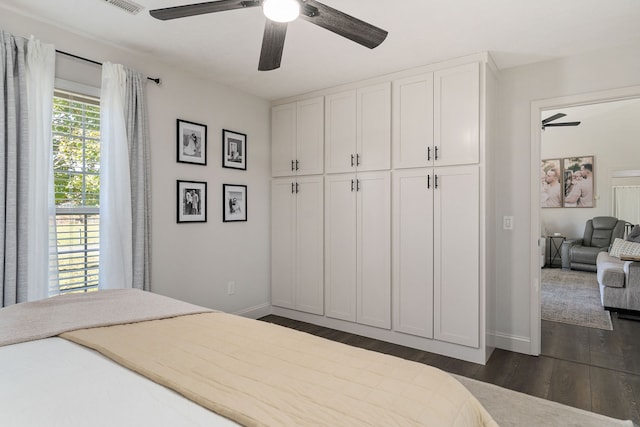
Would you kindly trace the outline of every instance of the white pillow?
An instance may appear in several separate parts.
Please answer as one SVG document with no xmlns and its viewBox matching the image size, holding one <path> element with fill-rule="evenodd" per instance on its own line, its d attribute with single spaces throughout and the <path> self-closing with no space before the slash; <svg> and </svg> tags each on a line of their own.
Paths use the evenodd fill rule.
<svg viewBox="0 0 640 427">
<path fill-rule="evenodd" d="M 610 257 L 611 256 L 620 258 L 621 255 L 625 255 L 640 256 L 640 243 L 633 242 L 624 240 L 619 238 L 616 238 L 609 252 Z"/>
</svg>

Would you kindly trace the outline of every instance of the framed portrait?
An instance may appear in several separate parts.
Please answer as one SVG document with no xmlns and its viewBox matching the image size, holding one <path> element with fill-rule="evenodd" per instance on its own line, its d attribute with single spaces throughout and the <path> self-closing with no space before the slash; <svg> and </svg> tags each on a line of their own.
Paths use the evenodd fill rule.
<svg viewBox="0 0 640 427">
<path fill-rule="evenodd" d="M 563 194 L 562 183 L 563 180 L 561 164 L 561 159 L 545 159 L 541 161 L 540 206 L 544 208 L 558 208 L 562 207 L 562 198 Z"/>
<path fill-rule="evenodd" d="M 202 182 L 177 180 L 177 223 L 202 222 L 207 222 L 207 182 Z"/>
<path fill-rule="evenodd" d="M 563 158 L 564 181 L 563 182 L 563 207 L 570 208 L 581 207 L 586 208 L 590 208 L 594 207 L 594 183 L 595 179 L 594 170 L 594 156 L 583 156 L 579 157 Z"/>
<path fill-rule="evenodd" d="M 223 222 L 247 221 L 247 185 L 239 185 L 223 184 Z"/>
<path fill-rule="evenodd" d="M 207 126 L 179 119 L 177 119 L 177 161 L 183 163 L 188 163 L 202 165 L 206 165 L 207 131 Z"/>
<path fill-rule="evenodd" d="M 223 143 L 222 146 L 222 166 L 226 168 L 246 170 L 246 148 L 247 136 L 244 134 L 223 129 L 222 134 Z"/>
</svg>

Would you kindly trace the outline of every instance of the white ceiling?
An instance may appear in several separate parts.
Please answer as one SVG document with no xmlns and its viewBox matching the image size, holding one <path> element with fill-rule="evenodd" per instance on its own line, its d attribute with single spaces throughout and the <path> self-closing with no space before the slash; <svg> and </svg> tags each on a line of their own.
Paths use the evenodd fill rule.
<svg viewBox="0 0 640 427">
<path fill-rule="evenodd" d="M 199 2 L 191 0 L 135 0 L 146 8 L 135 16 L 108 4 L 103 0 L 0 0 L 0 5 L 32 17 L 139 52 L 162 57 L 164 61 L 210 76 L 221 83 L 267 99 L 281 98 L 483 51 L 490 51 L 498 67 L 502 69 L 553 58 L 632 43 L 640 43 L 640 0 L 412 0 L 394 1 L 372 0 L 322 0 L 327 5 L 387 30 L 390 36 L 377 48 L 370 50 L 303 20 L 289 24 L 281 68 L 273 71 L 259 72 L 257 67 L 265 19 L 260 8 L 250 8 L 166 21 L 155 20 L 147 10 Z"/>
</svg>

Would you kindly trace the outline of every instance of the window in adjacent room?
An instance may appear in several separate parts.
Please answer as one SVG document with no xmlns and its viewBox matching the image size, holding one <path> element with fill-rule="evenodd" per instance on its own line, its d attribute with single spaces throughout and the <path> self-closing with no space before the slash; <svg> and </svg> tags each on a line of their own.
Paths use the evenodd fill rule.
<svg viewBox="0 0 640 427">
<path fill-rule="evenodd" d="M 58 270 L 60 293 L 89 291 L 98 289 L 99 257 L 100 244 L 99 229 L 100 148 L 100 104 L 98 98 L 62 90 L 55 90 L 54 94 L 52 127 L 54 182 L 56 214 L 58 260 Z"/>
</svg>

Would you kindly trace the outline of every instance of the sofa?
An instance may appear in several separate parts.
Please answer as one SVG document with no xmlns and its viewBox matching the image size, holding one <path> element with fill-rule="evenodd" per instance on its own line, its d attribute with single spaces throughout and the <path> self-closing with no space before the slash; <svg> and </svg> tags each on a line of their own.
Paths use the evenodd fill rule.
<svg viewBox="0 0 640 427">
<path fill-rule="evenodd" d="M 608 252 L 600 252 L 597 257 L 597 278 L 600 288 L 601 300 L 605 309 L 615 311 L 636 311 L 640 312 L 640 262 L 623 261 L 619 258 L 610 256 Z"/>
<path fill-rule="evenodd" d="M 628 246 L 630 243 L 620 239 L 616 239 L 609 252 L 600 252 L 597 257 L 596 263 L 597 271 L 597 279 L 600 289 L 601 301 L 606 310 L 617 311 L 623 313 L 631 311 L 636 312 L 640 312 L 640 262 L 620 260 L 621 252 L 616 250 L 616 246 Z"/>
<path fill-rule="evenodd" d="M 589 220 L 586 222 L 584 234 L 582 239 L 569 239 L 562 243 L 561 249 L 562 269 L 582 270 L 595 272 L 597 268 L 596 260 L 600 253 L 608 251 L 615 238 L 623 238 L 625 231 L 625 222 L 614 217 L 600 216 Z"/>
</svg>

